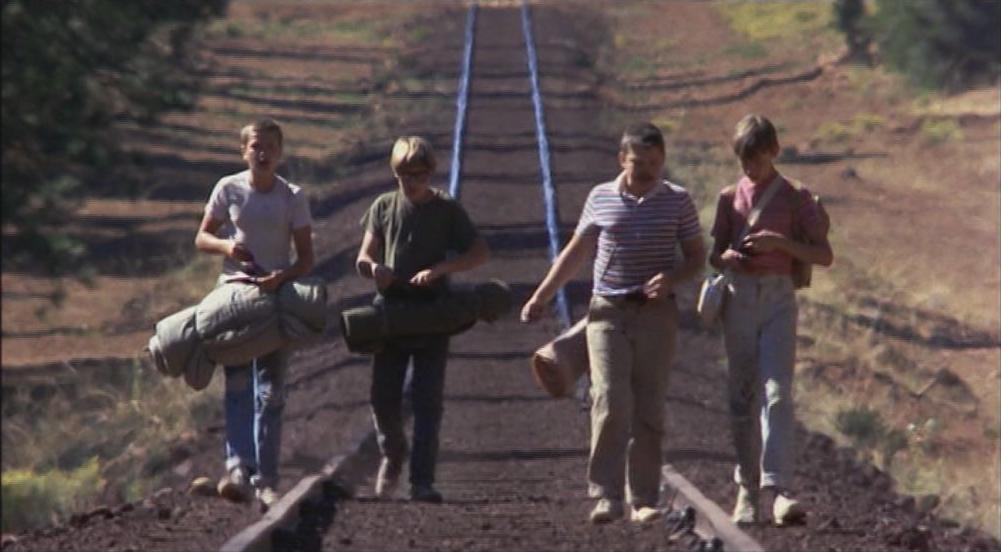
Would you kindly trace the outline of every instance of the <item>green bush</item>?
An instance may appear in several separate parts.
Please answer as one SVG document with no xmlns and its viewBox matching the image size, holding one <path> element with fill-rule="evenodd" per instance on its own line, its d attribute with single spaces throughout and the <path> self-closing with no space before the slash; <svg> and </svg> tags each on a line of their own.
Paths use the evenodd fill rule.
<svg viewBox="0 0 1001 552">
<path fill-rule="evenodd" d="M 904 73 L 916 84 L 928 88 L 956 90 L 980 83 L 994 83 L 1001 73 L 1001 35 L 997 32 L 1001 24 L 1001 2 L 994 0 L 879 0 L 875 13 L 867 17 L 867 26 L 871 35 L 878 44 L 880 55 L 890 67 Z"/>
<path fill-rule="evenodd" d="M 839 410 L 835 417 L 835 426 L 837 430 L 850 439 L 857 448 L 870 449 L 876 446 L 886 433 L 886 428 L 878 411 L 864 407 L 852 408 Z"/>
<path fill-rule="evenodd" d="M 179 0 L 165 3 L 154 0 L 81 0 L 70 2 L 32 2 L 25 0 L 7 0 L 2 5 L 2 213 L 5 249 L 4 262 L 26 258 L 57 273 L 66 272 L 82 252 L 82 245 L 68 240 L 60 231 L 79 197 L 94 192 L 83 184 L 96 172 L 108 169 L 116 159 L 116 147 L 106 134 L 115 119 L 129 119 L 144 123 L 152 122 L 162 111 L 192 106 L 196 90 L 189 63 L 194 28 L 201 20 L 223 14 L 227 0 Z"/>
<path fill-rule="evenodd" d="M 53 523 L 59 518 L 78 508 L 83 501 L 99 492 L 104 483 L 100 477 L 98 460 L 96 456 L 72 471 L 51 470 L 43 473 L 19 469 L 4 471 L 0 477 L 2 481 L 2 528 L 3 532 L 20 531 Z"/>
</svg>

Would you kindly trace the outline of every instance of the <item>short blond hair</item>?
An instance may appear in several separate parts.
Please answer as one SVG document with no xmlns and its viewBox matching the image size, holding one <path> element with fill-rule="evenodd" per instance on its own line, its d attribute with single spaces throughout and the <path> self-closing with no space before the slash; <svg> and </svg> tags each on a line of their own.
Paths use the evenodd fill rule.
<svg viewBox="0 0 1001 552">
<path fill-rule="evenodd" d="M 283 133 L 280 125 L 274 119 L 266 118 L 247 125 L 242 128 L 240 133 L 241 147 L 245 147 L 249 141 L 252 133 L 256 133 L 260 134 L 266 132 L 272 132 L 278 139 L 279 146 L 283 145 Z"/>
<path fill-rule="evenodd" d="M 749 159 L 761 153 L 778 147 L 777 133 L 774 126 L 768 118 L 755 114 L 748 114 L 737 123 L 733 139 L 733 151 L 741 159 Z"/>
<path fill-rule="evenodd" d="M 432 173 L 437 166 L 434 152 L 430 142 L 420 136 L 403 136 L 396 140 L 393 147 L 390 162 L 394 173 L 404 170 L 425 170 Z"/>
</svg>

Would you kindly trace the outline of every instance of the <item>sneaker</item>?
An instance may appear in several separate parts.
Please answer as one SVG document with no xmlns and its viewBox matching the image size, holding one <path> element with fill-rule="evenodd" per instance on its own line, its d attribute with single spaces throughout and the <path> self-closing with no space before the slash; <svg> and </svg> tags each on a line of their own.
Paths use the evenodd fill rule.
<svg viewBox="0 0 1001 552">
<path fill-rule="evenodd" d="M 217 487 L 217 491 L 220 496 L 234 502 L 249 502 L 252 495 L 247 471 L 245 468 L 237 466 L 230 470 L 228 474 L 221 479 Z"/>
<path fill-rule="evenodd" d="M 632 508 L 631 516 L 631 520 L 633 523 L 644 524 L 660 519 L 663 515 L 664 511 L 660 509 L 647 506 L 641 506 Z"/>
<path fill-rule="evenodd" d="M 788 495 L 786 491 L 777 491 L 775 495 L 773 506 L 773 520 L 775 525 L 780 527 L 784 526 L 801 524 L 805 522 L 806 512 L 801 503 L 797 500 Z"/>
<path fill-rule="evenodd" d="M 256 490 L 256 497 L 260 504 L 262 513 L 266 512 L 278 501 L 280 497 L 276 491 L 271 487 L 264 487 Z"/>
<path fill-rule="evenodd" d="M 612 499 L 602 498 L 596 504 L 590 515 L 590 522 L 594 524 L 602 524 L 614 521 L 623 517 L 624 513 L 623 505 L 621 501 Z"/>
<path fill-rule="evenodd" d="M 381 462 L 378 472 L 375 487 L 375 493 L 378 498 L 390 498 L 394 495 L 399 484 L 399 479 L 401 472 L 402 465 L 398 462 L 394 462 L 389 459 L 384 457 Z"/>
<path fill-rule="evenodd" d="M 438 504 L 442 503 L 443 499 L 442 495 L 430 485 L 413 485 L 411 488 L 410 495 L 411 501 Z"/>
<path fill-rule="evenodd" d="M 759 494 L 757 488 L 751 488 L 740 484 L 736 503 L 731 520 L 738 525 L 746 525 L 758 523 L 758 506 Z"/>
</svg>

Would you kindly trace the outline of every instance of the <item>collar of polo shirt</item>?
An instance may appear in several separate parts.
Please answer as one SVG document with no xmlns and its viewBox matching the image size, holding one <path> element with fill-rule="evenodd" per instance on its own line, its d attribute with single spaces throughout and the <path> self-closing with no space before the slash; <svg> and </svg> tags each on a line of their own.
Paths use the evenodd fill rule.
<svg viewBox="0 0 1001 552">
<path fill-rule="evenodd" d="M 652 187 L 645 195 L 638 197 L 632 194 L 626 190 L 625 181 L 625 170 L 618 175 L 615 181 L 618 190 L 621 195 L 641 203 L 653 197 L 662 191 L 663 185 L 663 180 L 662 180 Z"/>
</svg>

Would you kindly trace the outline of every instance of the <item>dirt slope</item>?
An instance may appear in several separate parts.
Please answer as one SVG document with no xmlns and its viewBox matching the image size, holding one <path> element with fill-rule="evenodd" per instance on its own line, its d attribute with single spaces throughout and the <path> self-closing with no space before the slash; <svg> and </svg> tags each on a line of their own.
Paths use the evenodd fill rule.
<svg viewBox="0 0 1001 552">
<path fill-rule="evenodd" d="M 588 507 L 584 482 L 588 420 L 573 401 L 550 401 L 533 385 L 526 366 L 530 351 L 559 331 L 554 319 L 529 328 L 509 319 L 490 326 L 481 325 L 454 340 L 448 383 L 439 481 L 447 503 L 439 507 L 416 507 L 404 502 L 377 502 L 364 487 L 358 499 L 341 505 L 323 543 L 327 550 L 673 550 L 659 528 L 643 529 L 623 523 L 597 529 L 584 523 Z M 492 247 L 494 260 L 463 280 L 499 276 L 511 283 L 520 302 L 547 269 L 538 162 L 517 9 L 482 9 L 476 52 L 462 199 Z M 770 550 L 993 550 L 998 543 L 933 515 L 916 512 L 913 503 L 895 494 L 888 478 L 873 467 L 856 463 L 853 451 L 837 448 L 829 438 L 801 431 L 796 483 L 810 511 L 808 526 L 788 529 L 756 528 L 750 532 Z M 614 176 L 616 144 L 622 121 L 642 116 L 617 110 L 591 69 L 601 44 L 612 39 L 603 12 L 556 4 L 533 8 L 562 228 L 571 229 L 591 185 Z M 221 428 L 214 424 L 191 444 L 188 469 L 167 479 L 173 491 L 22 538 L 4 550 L 165 550 L 214 549 L 257 516 L 252 509 L 181 494 L 191 474 L 217 475 L 220 466 Z M 734 459 L 729 442 L 719 336 L 700 331 L 690 314 L 692 288 L 679 299 L 685 314 L 668 400 L 666 459 L 725 509 L 731 505 L 733 489 L 728 479 Z M 370 422 L 367 408 L 368 358 L 348 354 L 334 329 L 328 342 L 294 357 L 286 418 L 282 491 L 347 446 Z M 341 308 L 368 300 L 369 285 L 354 275 L 350 265 L 358 245 L 357 220 L 375 193 L 393 186 L 384 162 L 385 139 L 359 143 L 355 157 L 344 160 L 331 184 L 313 193 L 319 273 L 330 281 L 332 319 Z M 460 61 L 465 10 L 454 6 L 436 6 L 429 16 L 436 28 L 406 60 L 413 79 L 396 93 L 416 108 L 395 130 L 431 135 L 447 168 L 453 105 L 426 100 L 429 95 L 454 93 L 454 75 Z M 575 316 L 584 314 L 588 274 L 582 273 L 570 290 Z M 714 21 L 713 12 L 704 5 L 685 3 L 678 6 L 694 21 Z M 304 79 L 317 68 L 283 61 L 285 70 Z M 286 44 L 284 60 L 307 58 L 308 51 L 293 52 Z M 712 115 L 729 122 L 734 106 Z M 316 19 L 340 16 L 316 8 Z M 712 43 L 696 27 L 685 31 Z M 237 56 L 228 72 L 248 62 Z"/>
</svg>

